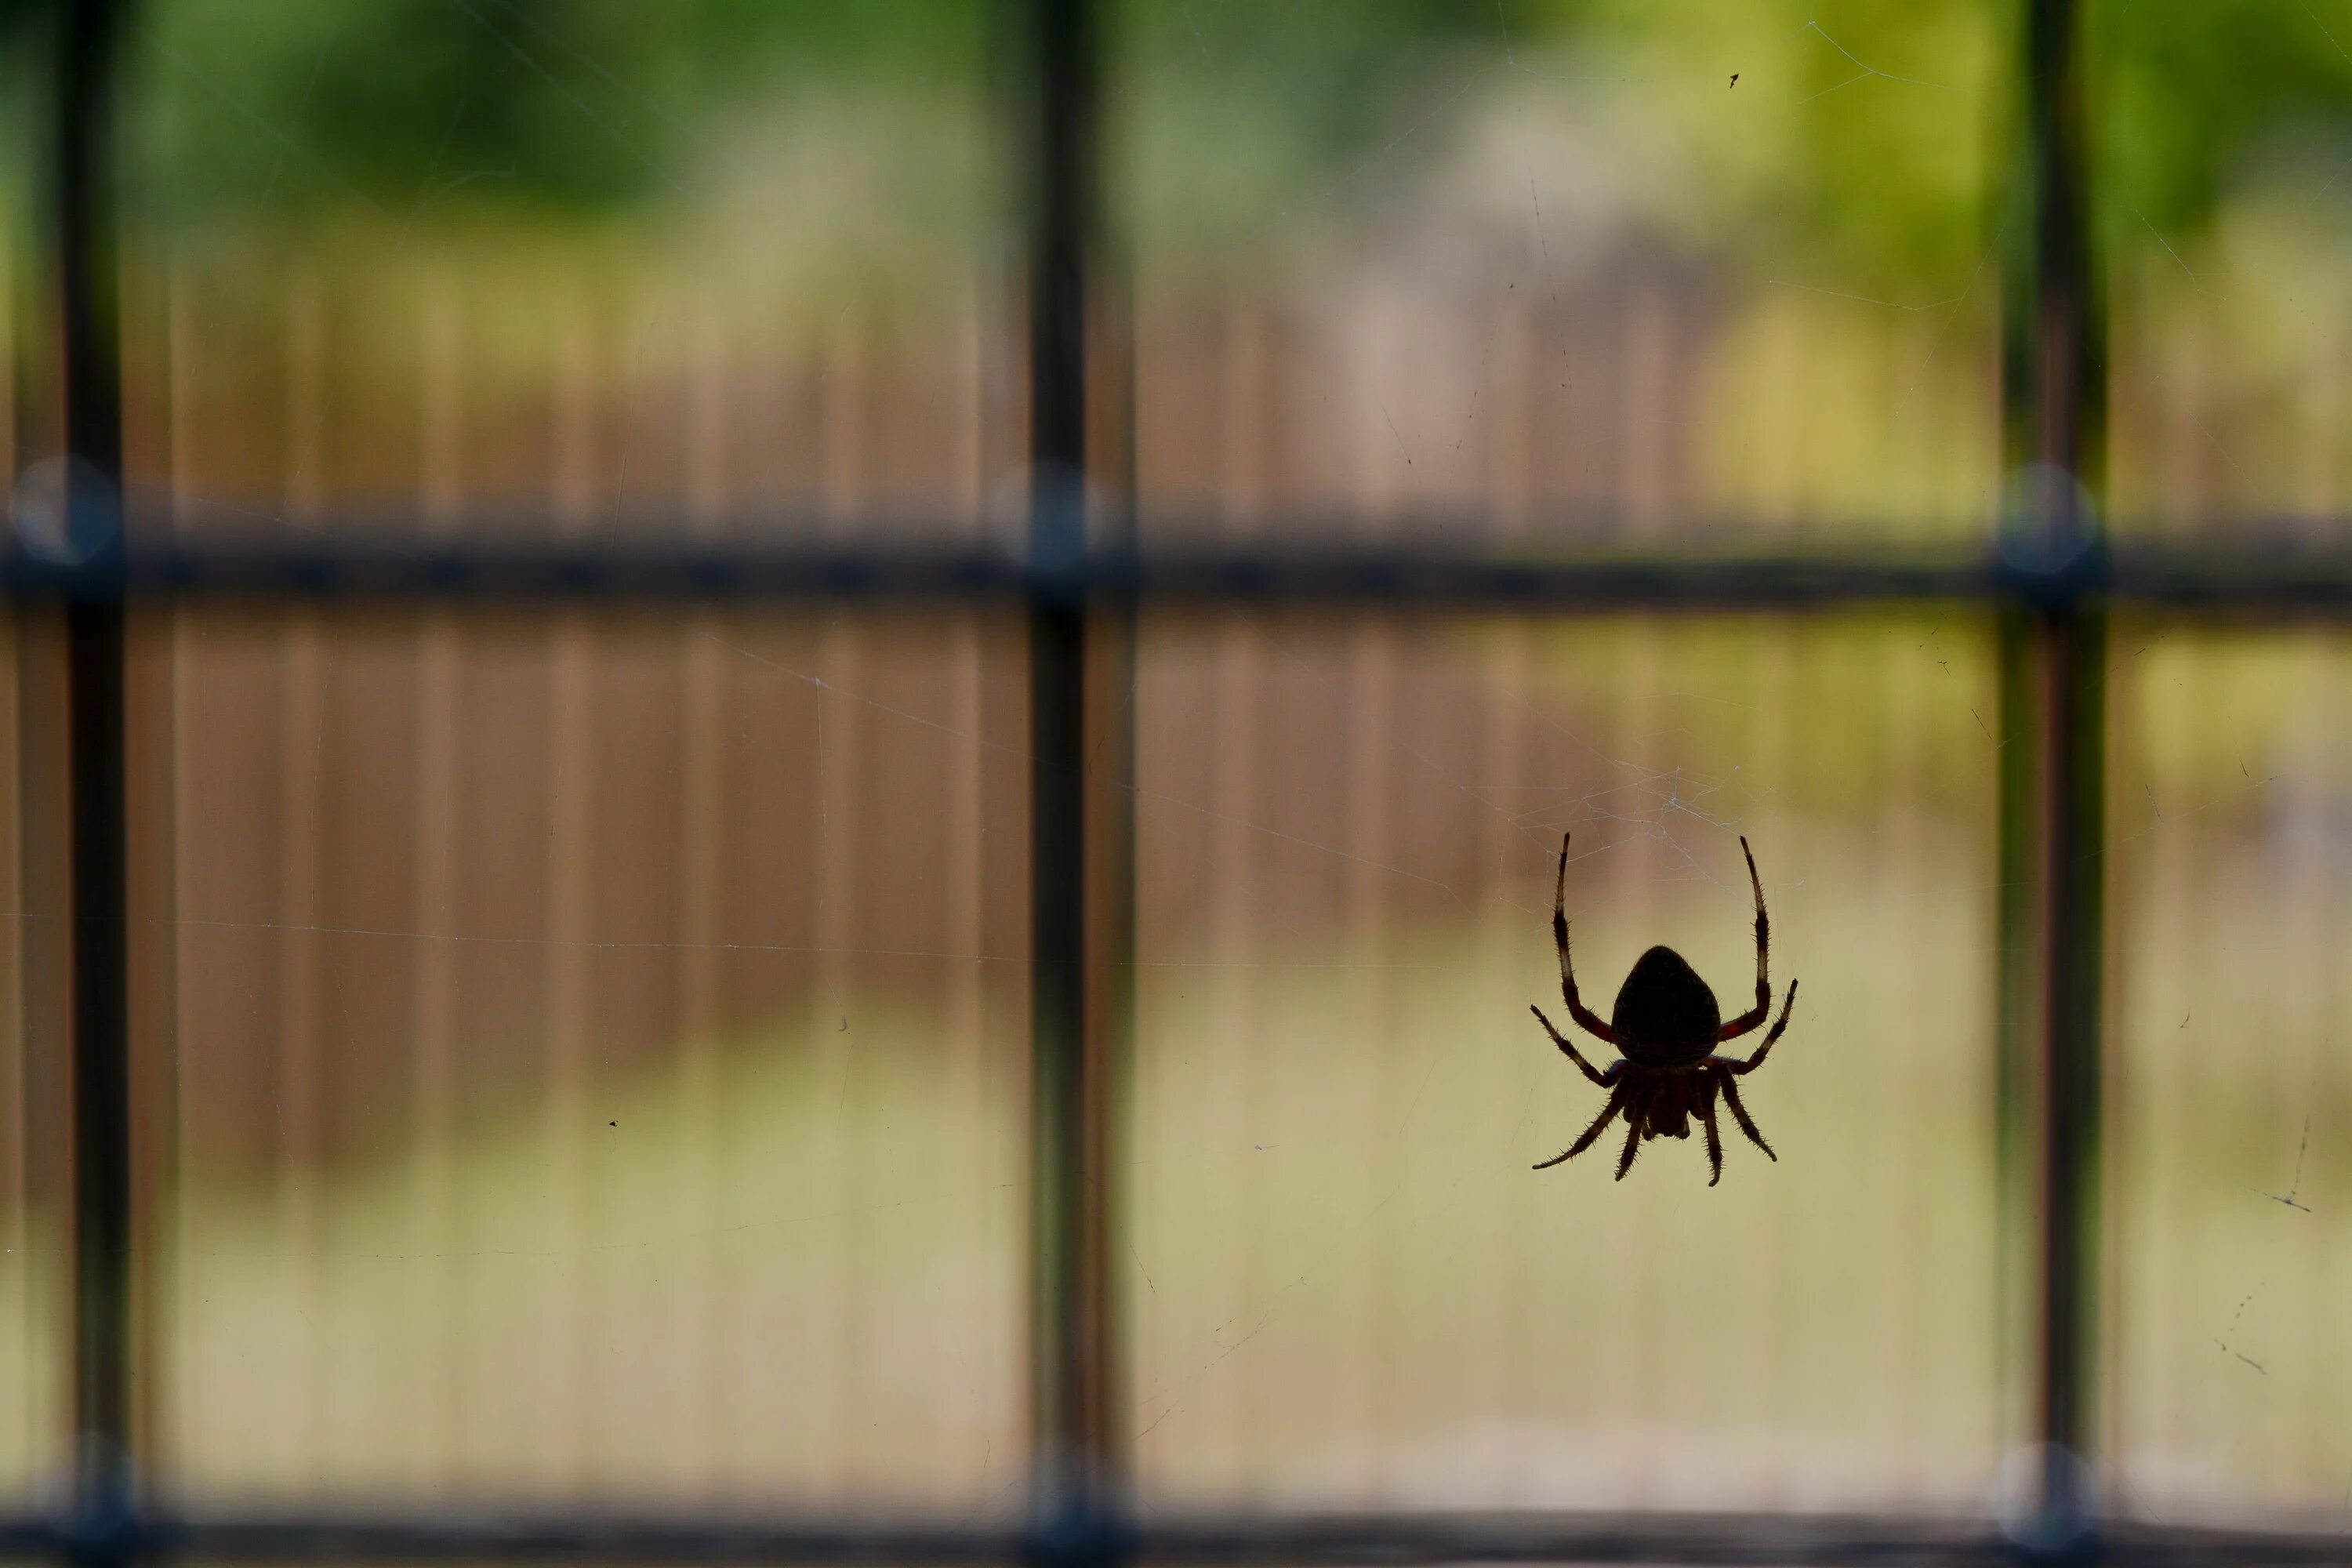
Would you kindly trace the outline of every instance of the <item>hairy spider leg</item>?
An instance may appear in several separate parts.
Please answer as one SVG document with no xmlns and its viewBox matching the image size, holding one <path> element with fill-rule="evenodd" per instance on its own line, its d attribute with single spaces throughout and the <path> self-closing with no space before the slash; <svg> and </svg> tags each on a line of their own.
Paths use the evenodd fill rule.
<svg viewBox="0 0 2352 1568">
<path fill-rule="evenodd" d="M 1754 926 L 1757 953 L 1756 1002 L 1752 1008 L 1721 1026 L 1717 1041 L 1731 1040 L 1754 1030 L 1763 1023 L 1769 1011 L 1769 921 L 1765 900 L 1753 856 L 1744 834 L 1739 840 L 1751 879 L 1755 913 Z"/>
<path fill-rule="evenodd" d="M 1701 1100 L 1707 1151 L 1711 1167 L 1710 1188 L 1719 1183 L 1723 1166 L 1723 1156 L 1716 1108 L 1717 1075 L 1711 1073 L 1707 1075 L 1706 1089 Z"/>
<path fill-rule="evenodd" d="M 1566 1054 L 1592 1083 L 1602 1088 L 1612 1087 L 1622 1076 L 1629 1064 L 1621 1058 L 1604 1072 L 1598 1071 L 1554 1026 L 1537 1005 L 1531 1004 L 1530 1010 L 1542 1025 L 1559 1049 Z"/>
<path fill-rule="evenodd" d="M 1616 1169 L 1615 1179 L 1622 1182 L 1636 1157 L 1643 1129 L 1643 1119 L 1629 1116 L 1628 1134 Z"/>
<path fill-rule="evenodd" d="M 1730 1073 L 1744 1076 L 1760 1066 L 1771 1047 L 1786 1029 L 1799 983 L 1792 979 L 1779 1017 L 1756 1051 L 1745 1060 L 1721 1057 L 1709 1058 L 1710 1065 L 1720 1067 Z"/>
<path fill-rule="evenodd" d="M 1564 999 L 1573 1022 L 1607 1045 L 1620 1047 L 1620 1041 L 1611 1027 L 1582 1004 L 1573 974 L 1569 924 L 1564 910 L 1565 875 L 1571 835 L 1564 832 L 1556 880 L 1553 928 Z"/>
<path fill-rule="evenodd" d="M 1542 1170 L 1562 1163 L 1581 1152 L 1594 1142 L 1612 1119 L 1619 1112 L 1627 1096 L 1627 1085 L 1621 1083 L 1613 1088 L 1609 1099 L 1594 1121 L 1570 1148 L 1559 1155 L 1532 1166 L 1536 1170 Z"/>
<path fill-rule="evenodd" d="M 1724 1098 L 1741 1129 L 1751 1141 L 1777 1163 L 1777 1154 L 1760 1133 L 1742 1103 L 1735 1080 L 1728 1069 L 1719 1069 L 1716 1075 Z"/>
</svg>

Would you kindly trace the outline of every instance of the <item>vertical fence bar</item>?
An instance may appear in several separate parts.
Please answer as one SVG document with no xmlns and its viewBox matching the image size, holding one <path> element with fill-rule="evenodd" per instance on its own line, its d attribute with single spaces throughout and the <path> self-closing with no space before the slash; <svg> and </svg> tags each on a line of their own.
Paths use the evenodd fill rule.
<svg viewBox="0 0 2352 1568">
<path fill-rule="evenodd" d="M 2040 1172 L 2035 1272 L 2038 1315 L 2034 1423 L 2040 1456 L 2034 1533 L 2053 1545 L 2078 1536 L 2091 1507 L 2086 1457 L 2095 1437 L 2090 1383 L 2097 1267 L 2096 1184 L 2100 1124 L 2105 632 L 2105 606 L 2060 592 L 2042 605 L 2005 611 L 2001 631 L 2003 731 L 2014 745 L 2001 770 L 2002 1016 L 2011 1046 L 2006 1089 L 2030 1089 L 2039 1115 L 2032 1137 L 2017 1136 L 2011 1152 L 2038 1146 Z M 2074 0 L 2030 0 L 2024 16 L 2026 195 L 2031 217 L 2014 251 L 2003 334 L 2007 441 L 2019 474 L 2004 548 L 2057 578 L 2100 546 L 2095 502 L 2105 481 L 2104 359 L 2088 214 L 2080 9 Z M 2023 1071 L 2030 1041 L 2035 1071 Z"/>
<path fill-rule="evenodd" d="M 1129 1237 L 1137 1181 L 1130 1157 L 1138 1111 L 1133 1100 L 1139 896 L 1136 810 L 1139 780 L 1137 725 L 1141 647 L 1139 596 L 1129 587 L 1096 590 L 1089 605 L 1083 720 L 1087 769 L 1085 1089 L 1083 1109 L 1087 1283 L 1096 1325 L 1089 1364 L 1097 1384 L 1092 1402 L 1097 1435 L 1090 1455 L 1098 1509 L 1124 1509 L 1131 1497 L 1134 1426 L 1122 1369 L 1135 1272 L 1112 1267 L 1112 1237 Z M 1099 96 L 1093 85 L 1108 52 L 1099 0 L 1085 34 L 1087 121 L 1081 129 L 1081 234 L 1086 250 L 1087 494 L 1102 503 L 1091 528 L 1091 548 L 1116 555 L 1140 548 L 1137 522 L 1136 285 L 1133 264 L 1113 225 L 1102 221 L 1094 172 L 1108 136 L 1092 107 Z"/>
<path fill-rule="evenodd" d="M 1032 487 L 1028 540 L 1034 577 L 1028 611 L 1032 730 L 1033 1298 L 1033 1479 L 1040 1507 L 1058 1524 L 1084 1524 L 1104 1504 L 1112 1439 L 1108 1394 L 1113 1365 L 1107 1261 L 1108 1112 L 1102 1031 L 1088 1029 L 1087 809 L 1088 605 L 1078 581 L 1087 542 L 1087 259 L 1091 224 L 1097 16 L 1092 0 L 1032 0 L 1025 13 L 1029 247 Z"/>
<path fill-rule="evenodd" d="M 66 609 L 72 933 L 73 1315 L 73 1418 L 77 1435 L 77 1504 L 86 1523 L 120 1520 L 128 1495 L 131 1226 L 124 617 L 121 598 L 101 592 L 74 600 Z M 58 31 L 51 176 L 65 387 L 66 484 L 64 537 L 100 577 L 122 575 L 121 381 L 111 147 L 118 10 L 109 0 L 66 0 Z M 87 1537 L 93 1561 L 111 1556 L 96 1532 Z"/>
</svg>

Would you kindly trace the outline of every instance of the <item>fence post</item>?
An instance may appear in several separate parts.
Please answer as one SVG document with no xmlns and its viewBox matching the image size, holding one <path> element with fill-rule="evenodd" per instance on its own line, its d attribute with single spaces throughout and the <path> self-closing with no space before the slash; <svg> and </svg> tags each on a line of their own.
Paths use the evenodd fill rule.
<svg viewBox="0 0 2352 1568">
<path fill-rule="evenodd" d="M 2008 1220 L 2023 1224 L 2022 1203 L 2035 1217 L 2034 1500 L 2031 1531 L 2038 1544 L 2060 1547 L 2082 1535 L 2092 1519 L 2088 1455 L 2095 1437 L 2092 1392 L 2098 1249 L 2097 1188 L 2100 1128 L 2106 609 L 2089 594 L 2104 548 L 2097 500 L 2105 492 L 2105 413 L 2102 314 L 2088 216 L 2080 8 L 2074 0 L 2030 0 L 2024 11 L 2024 137 L 2004 311 L 2003 382 L 2006 453 L 2013 477 L 2000 547 L 2042 592 L 2003 611 L 2000 632 L 2003 756 L 2000 770 L 2003 1148 L 2011 1171 L 2039 1170 L 2007 1185 Z"/>
<path fill-rule="evenodd" d="M 1089 260 L 1096 237 L 1097 7 L 1091 0 L 1031 0 L 1026 14 L 1024 151 L 1029 184 L 1031 454 L 1028 608 L 1032 742 L 1033 1075 L 1032 1365 L 1033 1466 L 1040 1554 L 1065 1563 L 1106 1563 L 1121 1499 L 1115 1394 L 1117 1321 L 1108 1264 L 1112 1202 L 1119 1190 L 1116 1069 L 1125 1037 L 1126 945 L 1131 927 L 1131 740 L 1120 683 L 1132 659 L 1132 617 L 1088 593 L 1089 563 L 1100 542 L 1089 538 Z"/>
<path fill-rule="evenodd" d="M 66 463 L 59 545 L 84 575 L 66 607 L 72 994 L 72 1417 L 76 1436 L 75 1500 L 84 1561 L 116 1561 L 129 1531 L 131 1186 L 125 680 L 122 437 L 113 170 L 114 81 L 121 16 L 110 0 L 64 0 L 58 32 L 49 180 L 63 364 Z"/>
</svg>

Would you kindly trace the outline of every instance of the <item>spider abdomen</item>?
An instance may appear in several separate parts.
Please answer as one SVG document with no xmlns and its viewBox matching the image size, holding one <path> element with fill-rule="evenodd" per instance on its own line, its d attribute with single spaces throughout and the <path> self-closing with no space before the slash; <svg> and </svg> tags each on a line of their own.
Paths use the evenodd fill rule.
<svg viewBox="0 0 2352 1568">
<path fill-rule="evenodd" d="M 1678 953 L 1662 944 L 1644 952 L 1629 973 L 1615 1000 L 1611 1024 L 1628 1058 L 1647 1065 L 1676 1065 L 1696 1062 L 1708 1056 L 1716 1046 L 1721 1019 L 1718 1005 L 1709 987 Z"/>
</svg>

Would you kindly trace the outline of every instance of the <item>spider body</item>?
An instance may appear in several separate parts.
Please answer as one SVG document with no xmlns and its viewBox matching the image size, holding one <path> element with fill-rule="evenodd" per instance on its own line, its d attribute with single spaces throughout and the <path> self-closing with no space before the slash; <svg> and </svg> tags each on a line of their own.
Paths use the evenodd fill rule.
<svg viewBox="0 0 2352 1568">
<path fill-rule="evenodd" d="M 1769 1015 L 1769 922 L 1759 874 L 1745 838 L 1741 839 L 1754 895 L 1757 964 L 1756 1002 L 1751 1009 L 1726 1024 L 1711 990 L 1678 952 L 1655 945 L 1641 955 L 1621 988 L 1606 1025 L 1582 1003 L 1574 979 L 1564 899 L 1570 837 L 1564 835 L 1557 879 L 1553 927 L 1565 1002 L 1573 1022 L 1622 1054 L 1604 1073 L 1595 1069 L 1538 1007 L 1530 1008 L 1560 1050 L 1595 1084 L 1612 1091 L 1600 1114 L 1570 1149 L 1533 1168 L 1542 1170 L 1582 1152 L 1621 1112 L 1628 1127 L 1615 1177 L 1623 1179 L 1643 1141 L 1658 1137 L 1688 1138 L 1693 1117 L 1705 1125 L 1713 1186 L 1721 1179 L 1722 1152 L 1714 1108 L 1718 1096 L 1727 1103 L 1742 1131 L 1771 1158 L 1778 1159 L 1741 1103 L 1736 1079 L 1759 1068 L 1787 1026 L 1798 984 L 1792 980 L 1778 1017 L 1754 1055 L 1744 1060 L 1715 1054 L 1716 1046 L 1754 1031 Z"/>
<path fill-rule="evenodd" d="M 1637 962 L 1618 993 L 1610 1022 L 1623 1057 L 1640 1066 L 1670 1068 L 1691 1067 L 1711 1055 L 1720 1029 L 1720 1009 L 1711 990 L 1683 958 L 1669 947 L 1654 945 Z"/>
</svg>

